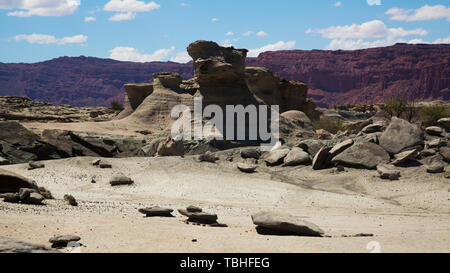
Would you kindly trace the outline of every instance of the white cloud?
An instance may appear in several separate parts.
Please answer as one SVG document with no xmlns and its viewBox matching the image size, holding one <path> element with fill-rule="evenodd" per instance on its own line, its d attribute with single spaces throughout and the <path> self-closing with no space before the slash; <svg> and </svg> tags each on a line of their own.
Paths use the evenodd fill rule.
<svg viewBox="0 0 450 273">
<path fill-rule="evenodd" d="M 428 32 L 422 29 L 406 30 L 402 28 L 388 28 L 382 21 L 378 20 L 374 20 L 361 24 L 356 24 L 341 26 L 332 26 L 325 29 L 321 29 L 313 30 L 309 29 L 305 32 L 308 34 L 314 33 L 318 33 L 322 35 L 322 37 L 330 39 L 352 39 L 379 38 L 388 37 L 392 38 L 394 37 L 414 35 L 426 35 Z"/>
<path fill-rule="evenodd" d="M 294 41 L 290 41 L 286 42 L 282 41 L 280 41 L 274 44 L 269 44 L 264 46 L 260 48 L 254 49 L 250 49 L 248 53 L 248 56 L 251 57 L 257 57 L 260 53 L 268 51 L 287 50 L 293 49 L 295 46 L 296 42 Z"/>
<path fill-rule="evenodd" d="M 139 51 L 134 48 L 128 47 L 115 47 L 114 49 L 110 50 L 110 54 L 109 58 L 121 61 L 144 62 L 160 61 L 165 60 L 175 49 L 174 45 L 167 49 L 160 49 L 151 54 L 140 53 Z"/>
<path fill-rule="evenodd" d="M 250 30 L 242 34 L 244 36 L 249 36 L 253 34 L 254 32 Z"/>
<path fill-rule="evenodd" d="M 388 10 L 385 14 L 390 16 L 390 20 L 403 21 L 423 21 L 441 19 L 446 19 L 450 22 L 450 7 L 446 7 L 441 5 L 432 6 L 426 5 L 414 10 L 408 10 L 400 8 L 392 8 Z"/>
<path fill-rule="evenodd" d="M 130 0 L 111 0 L 104 6 L 103 10 L 113 12 L 119 12 L 108 19 L 111 21 L 118 21 L 131 20 L 135 18 L 137 12 L 147 12 L 161 8 L 159 7 L 161 6 L 153 1 L 146 3 L 144 1 Z"/>
<path fill-rule="evenodd" d="M 268 36 L 268 34 L 264 31 L 259 31 L 256 35 L 260 37 Z"/>
<path fill-rule="evenodd" d="M 174 58 L 173 56 L 170 60 L 170 61 L 180 63 L 186 63 L 192 60 L 192 59 L 187 52 L 178 52 Z"/>
<path fill-rule="evenodd" d="M 184 2 L 183 1 L 180 5 L 184 7 L 192 6 L 189 4 Z"/>
<path fill-rule="evenodd" d="M 342 3 L 339 1 L 337 2 L 332 6 L 337 7 L 343 6 L 342 5 Z"/>
<path fill-rule="evenodd" d="M 234 34 L 234 33 L 230 31 L 231 32 L 228 32 L 224 35 L 229 36 L 233 36 Z"/>
<path fill-rule="evenodd" d="M 9 11 L 8 16 L 26 17 L 37 16 L 66 16 L 71 14 L 77 10 L 80 4 L 80 0 L 0 0 L 0 10 L 14 10 L 10 12 Z"/>
<path fill-rule="evenodd" d="M 88 37 L 84 35 L 77 35 L 69 37 L 57 38 L 55 36 L 42 34 L 33 34 L 29 35 L 21 34 L 22 35 L 17 35 L 13 37 L 13 40 L 18 41 L 25 41 L 32 44 L 57 44 L 59 45 L 72 44 L 76 43 L 77 44 L 83 43 L 87 41 Z"/>
<path fill-rule="evenodd" d="M 381 0 L 367 0 L 367 4 L 371 6 L 376 5 L 381 5 Z"/>
<path fill-rule="evenodd" d="M 126 13 L 118 13 L 114 15 L 109 18 L 110 21 L 120 21 L 133 20 L 135 18 L 136 14 L 137 13 L 132 12 L 128 12 Z"/>
<path fill-rule="evenodd" d="M 212 18 L 211 21 L 213 22 L 217 22 L 220 20 L 217 18 Z"/>
<path fill-rule="evenodd" d="M 94 17 L 85 17 L 84 22 L 91 22 L 96 21 L 96 18 Z"/>
<path fill-rule="evenodd" d="M 445 37 L 447 38 L 440 38 L 434 41 L 434 44 L 450 44 L 450 37 Z"/>
</svg>

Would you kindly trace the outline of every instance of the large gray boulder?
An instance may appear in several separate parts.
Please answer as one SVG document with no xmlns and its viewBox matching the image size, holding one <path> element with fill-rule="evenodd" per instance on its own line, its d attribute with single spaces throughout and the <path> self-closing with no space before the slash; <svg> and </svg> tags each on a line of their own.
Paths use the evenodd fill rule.
<svg viewBox="0 0 450 273">
<path fill-rule="evenodd" d="M 38 189 L 38 187 L 35 182 L 29 179 L 15 173 L 2 169 L 0 169 L 0 193 L 15 192 L 19 192 L 20 188 L 25 188 Z"/>
<path fill-rule="evenodd" d="M 417 126 L 408 122 L 408 121 L 399 118 L 393 117 L 392 118 L 391 122 L 387 128 L 383 133 L 379 139 L 379 143 L 381 147 L 391 154 L 396 154 L 405 149 L 413 146 L 423 144 L 423 133 L 421 129 Z"/>
<path fill-rule="evenodd" d="M 355 144 L 343 152 L 332 159 L 332 163 L 346 166 L 350 167 L 372 169 L 376 168 L 377 165 L 390 162 L 390 158 L 389 154 L 378 145 L 373 143 L 365 142 L 361 142 Z"/>
<path fill-rule="evenodd" d="M 261 212 L 256 214 L 252 215 L 252 220 L 254 224 L 258 226 L 258 232 L 265 233 L 271 233 L 271 231 L 276 233 L 289 235 L 310 236 L 321 237 L 324 233 L 324 231 L 314 224 L 306 221 L 302 219 L 288 214 L 284 214 L 269 212 Z"/>
<path fill-rule="evenodd" d="M 352 145 L 353 145 L 354 141 L 352 139 L 348 139 L 344 141 L 335 145 L 329 152 L 330 154 L 330 158 L 334 158 L 334 157 L 342 152 L 348 148 Z"/>
<path fill-rule="evenodd" d="M 302 149 L 297 147 L 293 147 L 284 159 L 284 166 L 295 166 L 305 164 L 309 164 L 311 161 L 310 155 Z"/>
</svg>

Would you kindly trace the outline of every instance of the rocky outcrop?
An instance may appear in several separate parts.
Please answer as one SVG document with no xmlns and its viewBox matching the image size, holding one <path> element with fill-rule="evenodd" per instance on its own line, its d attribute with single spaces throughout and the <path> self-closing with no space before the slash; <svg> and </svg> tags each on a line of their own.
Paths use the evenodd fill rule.
<svg viewBox="0 0 450 273">
<path fill-rule="evenodd" d="M 393 116 L 389 125 L 385 131 L 384 131 L 379 140 L 379 144 L 387 151 L 392 154 L 396 154 L 405 149 L 413 146 L 423 144 L 423 133 L 421 129 L 416 125 L 410 123 L 405 120 Z"/>
</svg>

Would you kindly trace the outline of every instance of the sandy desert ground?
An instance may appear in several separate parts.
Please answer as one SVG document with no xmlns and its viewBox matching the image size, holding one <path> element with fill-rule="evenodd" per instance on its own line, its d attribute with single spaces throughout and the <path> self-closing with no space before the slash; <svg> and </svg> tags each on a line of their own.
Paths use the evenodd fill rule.
<svg viewBox="0 0 450 273">
<path fill-rule="evenodd" d="M 12 165 L 1 167 L 33 179 L 53 193 L 55 200 L 45 200 L 46 206 L 38 206 L 0 202 L 0 236 L 18 239 L 28 242 L 50 246 L 49 238 L 55 235 L 74 234 L 81 237 L 81 252 L 290 252 L 370 252 L 377 249 L 383 252 L 450 252 L 450 184 L 443 174 L 427 174 L 423 166 L 403 168 L 401 180 L 393 181 L 381 180 L 376 171 L 349 169 L 341 173 L 333 173 L 331 169 L 313 171 L 310 166 L 267 168 L 260 162 L 257 173 L 249 174 L 241 173 L 236 167 L 236 163 L 221 160 L 216 164 L 196 161 L 195 157 L 172 157 L 105 159 L 113 165 L 112 169 L 101 169 L 91 165 L 93 158 L 86 157 L 45 161 L 46 168 L 28 171 L 26 164 Z M 260 211 L 285 212 L 302 217 L 322 228 L 327 236 L 322 238 L 289 236 L 258 235 L 250 215 Z M 176 212 L 174 218 L 145 218 L 137 209 L 153 205 L 175 209 L 193 205 L 201 206 L 205 211 L 219 214 L 219 222 L 229 225 L 225 227 L 199 226 L 185 223 L 185 217 Z M 130 177 L 135 181 L 135 185 L 112 187 L 109 183 L 110 177 L 119 173 Z M 64 194 L 72 194 L 78 201 L 78 207 L 71 207 L 62 200 Z M 372 233 L 374 237 L 344 237 L 359 233 Z M 90 183 L 93 177 L 97 183 Z"/>
</svg>

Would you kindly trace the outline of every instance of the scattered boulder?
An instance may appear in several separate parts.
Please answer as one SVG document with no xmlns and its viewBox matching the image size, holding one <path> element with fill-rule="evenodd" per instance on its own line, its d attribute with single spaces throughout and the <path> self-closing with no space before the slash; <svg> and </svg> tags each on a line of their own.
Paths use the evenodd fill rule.
<svg viewBox="0 0 450 273">
<path fill-rule="evenodd" d="M 416 159 L 416 158 L 418 155 L 418 151 L 415 149 L 407 151 L 406 151 L 395 155 L 394 158 L 395 158 L 393 162 L 392 163 L 393 165 L 398 166 L 403 164 L 408 161 Z"/>
<path fill-rule="evenodd" d="M 218 157 L 213 153 L 209 151 L 206 151 L 206 152 L 198 156 L 198 160 L 201 162 L 206 162 L 215 163 L 218 159 L 219 161 L 219 157 Z"/>
<path fill-rule="evenodd" d="M 432 174 L 436 173 L 440 173 L 444 172 L 444 168 L 446 167 L 442 164 L 438 162 L 434 162 L 430 165 L 426 166 L 426 170 L 428 173 L 432 173 Z"/>
<path fill-rule="evenodd" d="M 76 200 L 72 195 L 66 194 L 63 198 L 66 203 L 71 206 L 78 206 L 78 204 Z"/>
<path fill-rule="evenodd" d="M 62 235 L 58 236 L 55 236 L 49 239 L 49 242 L 53 245 L 50 247 L 55 248 L 60 248 L 67 247 L 70 242 L 77 242 L 82 239 L 78 236 L 74 235 Z"/>
<path fill-rule="evenodd" d="M 329 142 L 328 140 L 321 140 L 311 139 L 307 139 L 302 141 L 296 146 L 300 148 L 309 153 L 312 156 L 310 157 L 314 157 L 317 153 L 323 146 L 327 146 Z"/>
<path fill-rule="evenodd" d="M 261 154 L 261 153 L 260 149 L 255 147 L 250 147 L 252 148 L 245 148 L 240 150 L 241 157 L 245 159 L 251 158 L 259 160 L 258 159 L 260 158 Z"/>
<path fill-rule="evenodd" d="M 276 149 L 278 150 L 271 151 L 265 155 L 264 159 L 268 167 L 269 166 L 274 166 L 278 165 L 282 163 L 284 158 L 286 157 L 290 150 L 288 149 Z"/>
<path fill-rule="evenodd" d="M 380 176 L 380 178 L 385 179 L 394 180 L 398 180 L 400 176 L 400 171 L 395 168 L 395 166 L 388 164 L 380 164 L 377 166 L 377 170 Z"/>
<path fill-rule="evenodd" d="M 436 150 L 432 149 L 425 149 L 420 152 L 420 157 L 423 157 L 421 158 L 432 156 L 436 154 Z"/>
<path fill-rule="evenodd" d="M 237 168 L 241 171 L 245 173 L 251 173 L 255 172 L 255 171 L 257 167 L 256 165 L 251 165 L 247 163 L 238 163 L 237 166 Z"/>
<path fill-rule="evenodd" d="M 297 217 L 291 215 L 267 212 L 261 212 L 256 214 L 252 215 L 252 219 L 254 224 L 258 226 L 257 229 L 258 233 L 267 234 L 293 235 L 306 236 L 323 237 L 324 231 L 314 224 L 306 221 Z"/>
<path fill-rule="evenodd" d="M 335 145 L 329 152 L 330 156 L 331 159 L 335 157 L 335 156 L 339 154 L 348 148 L 352 145 L 353 145 L 354 141 L 352 139 L 348 139 L 340 143 Z"/>
<path fill-rule="evenodd" d="M 328 165 L 329 153 L 329 152 L 331 149 L 330 147 L 324 146 L 317 152 L 313 159 L 312 164 L 312 168 L 315 170 L 319 170 L 324 168 Z"/>
<path fill-rule="evenodd" d="M 442 128 L 435 126 L 430 126 L 432 127 L 427 127 L 425 130 L 426 133 L 430 135 L 437 136 L 441 136 L 443 132 Z"/>
<path fill-rule="evenodd" d="M 359 168 L 374 169 L 377 165 L 390 162 L 390 158 L 389 154 L 378 145 L 373 143 L 365 142 L 361 142 L 355 144 L 343 152 L 332 159 L 333 164 L 341 164 L 345 166 Z"/>
<path fill-rule="evenodd" d="M 166 208 L 162 208 L 158 206 L 153 206 L 155 207 L 144 208 L 137 210 L 141 213 L 146 215 L 146 217 L 173 217 L 173 215 L 171 214 L 173 211 L 173 209 Z"/>
<path fill-rule="evenodd" d="M 193 212 L 189 211 L 186 209 L 179 209 L 178 212 L 183 215 L 187 217 L 188 217 L 188 221 L 209 224 L 217 223 L 217 220 L 218 218 L 216 214 L 212 214 L 203 212 L 202 211 L 198 212 Z"/>
<path fill-rule="evenodd" d="M 377 132 L 381 132 L 383 128 L 383 125 L 381 124 L 371 124 L 369 125 L 368 125 L 361 130 L 361 132 L 368 134 L 374 133 Z"/>
<path fill-rule="evenodd" d="M 284 159 L 284 166 L 295 166 L 305 164 L 309 164 L 311 161 L 310 155 L 302 149 L 297 147 L 293 147 L 289 152 Z"/>
<path fill-rule="evenodd" d="M 58 252 L 50 249 L 45 247 L 45 246 L 28 243 L 8 238 L 2 237 L 0 237 L 0 253 L 60 253 Z"/>
<path fill-rule="evenodd" d="M 38 162 L 36 162 L 32 161 L 28 163 L 28 170 L 32 170 L 41 168 L 45 168 L 45 164 Z"/>
<path fill-rule="evenodd" d="M 391 154 L 396 154 L 405 149 L 413 146 L 423 144 L 423 132 L 419 127 L 404 120 L 396 117 L 392 117 L 391 122 L 379 139 L 379 143 L 382 148 Z"/>
<path fill-rule="evenodd" d="M 134 183 L 134 182 L 131 178 L 121 175 L 116 175 L 118 176 L 113 176 L 110 180 L 110 182 L 109 182 L 111 186 L 125 185 L 129 185 Z"/>
</svg>

